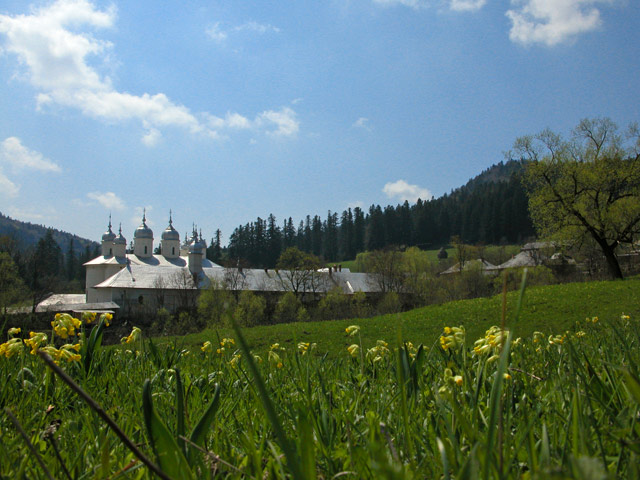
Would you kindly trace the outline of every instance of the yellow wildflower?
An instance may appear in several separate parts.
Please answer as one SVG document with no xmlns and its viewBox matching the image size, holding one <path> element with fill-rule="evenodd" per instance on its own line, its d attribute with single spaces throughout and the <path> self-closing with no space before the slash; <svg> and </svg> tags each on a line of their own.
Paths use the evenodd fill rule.
<svg viewBox="0 0 640 480">
<path fill-rule="evenodd" d="M 83 321 L 88 325 L 92 323 L 96 320 L 97 313 L 95 312 L 83 312 L 82 317 L 82 321 Z"/>
<path fill-rule="evenodd" d="M 360 327 L 357 325 L 351 325 L 345 329 L 346 334 L 347 334 L 350 336 L 354 336 L 359 333 Z"/>
<path fill-rule="evenodd" d="M 201 349 L 202 352 L 208 352 L 212 351 L 212 345 L 210 341 L 205 341 L 202 346 Z"/>
<path fill-rule="evenodd" d="M 113 317 L 114 316 L 110 313 L 103 313 L 100 317 L 100 321 L 104 321 L 106 327 L 110 326 L 110 323 Z"/>
<path fill-rule="evenodd" d="M 239 363 L 241 358 L 241 354 L 237 353 L 236 355 L 235 353 L 229 362 L 229 364 L 232 368 L 236 368 L 237 367 Z"/>
<path fill-rule="evenodd" d="M 35 355 L 41 344 L 46 343 L 48 339 L 47 335 L 45 333 L 39 332 L 38 333 L 31 331 L 29 335 L 31 337 L 28 339 L 24 339 L 24 343 L 31 348 L 31 354 Z"/>
<path fill-rule="evenodd" d="M 254 354 L 253 357 L 255 362 L 259 364 L 263 362 L 262 358 L 259 356 Z"/>
<path fill-rule="evenodd" d="M 223 338 L 220 344 L 224 351 L 225 346 L 226 347 L 230 347 L 235 345 L 235 340 L 232 338 Z"/>
<path fill-rule="evenodd" d="M 305 355 L 309 349 L 310 347 L 310 343 L 308 342 L 299 342 L 298 345 L 298 351 L 303 355 Z"/>
<path fill-rule="evenodd" d="M 17 327 L 12 327 L 14 328 L 10 328 L 7 332 L 10 337 L 13 337 L 19 335 L 21 332 L 21 328 Z"/>
<path fill-rule="evenodd" d="M 444 334 L 440 338 L 440 344 L 442 349 L 446 351 L 447 350 L 452 349 L 456 350 L 464 346 L 465 334 L 464 327 L 460 326 L 461 327 L 444 327 Z"/>
<path fill-rule="evenodd" d="M 76 362 L 80 361 L 81 357 L 77 352 L 80 346 L 79 344 L 74 345 L 72 344 L 64 344 L 56 353 L 56 360 L 65 360 L 68 362 L 76 361 Z"/>
<path fill-rule="evenodd" d="M 509 373 L 504 373 L 503 376 L 504 379 L 507 380 L 511 380 L 512 377 L 511 376 Z"/>
<path fill-rule="evenodd" d="M 270 350 L 268 354 L 268 360 L 270 365 L 275 366 L 278 368 L 282 368 L 282 362 L 280 357 L 276 352 L 275 350 Z"/>
<path fill-rule="evenodd" d="M 359 345 L 355 344 L 353 344 L 346 348 L 352 357 L 356 357 L 358 354 L 360 348 Z"/>
<path fill-rule="evenodd" d="M 53 327 L 55 334 L 59 336 L 63 339 L 67 338 L 75 335 L 75 330 L 81 326 L 81 322 L 77 319 L 68 314 L 63 314 L 58 313 L 55 316 L 55 320 L 51 322 L 51 326 Z"/>
<path fill-rule="evenodd" d="M 463 377 L 459 375 L 457 375 L 453 377 L 453 379 L 454 383 L 458 386 L 462 386 L 463 384 Z"/>
<path fill-rule="evenodd" d="M 0 345 L 0 356 L 5 356 L 6 358 L 10 358 L 15 355 L 22 353 L 23 349 L 23 343 L 21 339 L 17 338 L 13 338 Z"/>
<path fill-rule="evenodd" d="M 133 327 L 132 331 L 131 332 L 128 337 L 124 337 L 120 342 L 125 343 L 129 344 L 134 342 L 139 339 L 139 338 L 141 334 L 141 329 L 137 327 Z"/>
</svg>

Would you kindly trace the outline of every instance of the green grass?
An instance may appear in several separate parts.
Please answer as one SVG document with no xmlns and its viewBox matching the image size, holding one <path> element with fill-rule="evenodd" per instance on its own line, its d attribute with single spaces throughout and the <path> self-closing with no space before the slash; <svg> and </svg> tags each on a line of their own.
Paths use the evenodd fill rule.
<svg viewBox="0 0 640 480">
<path fill-rule="evenodd" d="M 430 478 L 500 479 L 587 478 L 639 478 L 640 432 L 640 278 L 619 282 L 600 282 L 528 288 L 517 324 L 513 322 L 518 293 L 508 294 L 508 321 L 516 334 L 484 335 L 486 329 L 501 322 L 501 297 L 450 303 L 377 318 L 212 331 L 154 344 L 141 337 L 119 348 L 101 348 L 96 332 L 80 351 L 84 357 L 92 352 L 91 363 L 58 361 L 71 382 L 20 343 L 26 332 L 11 340 L 19 351 L 0 358 L 0 478 L 65 478 L 156 478 L 136 458 L 147 457 L 172 478 L 200 479 L 229 478 L 372 478 L 401 479 Z M 439 340 L 445 326 L 466 326 L 466 347 L 459 331 L 450 332 L 442 349 Z M 315 354 L 302 353 L 295 341 L 317 342 Z M 360 332 L 347 337 L 345 326 L 359 324 Z M 217 353 L 218 338 L 236 338 L 225 342 L 225 350 Z M 350 356 L 345 348 L 349 344 L 363 345 Z M 401 326 L 403 338 L 414 346 L 403 345 L 397 335 Z M 211 340 L 211 348 L 200 350 L 203 340 Z M 75 336 L 55 343 L 78 342 Z M 544 335 L 533 339 L 530 333 L 540 330 Z M 471 348 L 480 336 L 478 351 Z M 599 322 L 584 319 L 599 316 Z M 268 352 L 271 343 L 281 343 Z"/>
<path fill-rule="evenodd" d="M 444 326 L 465 326 L 467 333 L 467 341 L 471 342 L 482 335 L 491 326 L 500 324 L 502 308 L 501 294 L 493 297 L 459 301 L 425 307 L 402 313 L 359 319 L 298 323 L 262 326 L 245 329 L 245 334 L 251 347 L 257 351 L 264 352 L 274 343 L 293 345 L 295 341 L 317 342 L 319 352 L 340 355 L 351 342 L 344 334 L 345 327 L 355 323 L 360 325 L 363 343 L 367 345 L 375 344 L 377 339 L 394 340 L 400 327 L 404 338 L 409 339 L 415 344 L 431 345 L 437 340 Z M 577 322 L 583 321 L 587 317 L 615 318 L 623 312 L 640 318 L 640 276 L 622 281 L 607 281 L 531 287 L 526 290 L 520 319 L 513 332 L 518 336 L 528 337 L 535 331 L 541 331 L 548 335 L 562 333 L 566 330 L 572 330 Z M 195 345 L 221 337 L 233 336 L 231 327 L 209 330 L 184 337 L 185 345 Z M 508 313 L 507 324 L 513 315 L 518 292 L 509 292 L 507 296 Z"/>
</svg>

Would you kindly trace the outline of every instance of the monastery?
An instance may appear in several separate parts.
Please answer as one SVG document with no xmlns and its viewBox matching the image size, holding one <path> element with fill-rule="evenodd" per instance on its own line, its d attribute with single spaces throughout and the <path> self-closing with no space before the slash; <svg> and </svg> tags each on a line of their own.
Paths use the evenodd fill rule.
<svg viewBox="0 0 640 480">
<path fill-rule="evenodd" d="M 131 249 L 127 253 L 127 242 L 120 227 L 117 235 L 113 232 L 110 218 L 107 231 L 101 237 L 101 255 L 84 264 L 86 271 L 86 294 L 84 307 L 77 306 L 77 310 L 108 308 L 127 314 L 143 311 L 152 312 L 161 307 L 171 311 L 195 306 L 199 290 L 208 288 L 213 284 L 233 291 L 251 290 L 257 293 L 281 293 L 292 289 L 292 272 L 266 269 L 225 268 L 206 259 L 206 242 L 194 229 L 191 236 L 181 243 L 179 234 L 173 226 L 170 213 L 168 226 L 161 234 L 159 253 L 154 253 L 154 233 L 147 225 L 146 213 L 144 212 L 141 225 L 135 230 Z M 346 295 L 360 291 L 370 293 L 379 290 L 366 273 L 356 273 L 334 267 L 314 272 L 301 291 L 316 296 L 323 294 L 334 288 L 340 288 Z"/>
</svg>

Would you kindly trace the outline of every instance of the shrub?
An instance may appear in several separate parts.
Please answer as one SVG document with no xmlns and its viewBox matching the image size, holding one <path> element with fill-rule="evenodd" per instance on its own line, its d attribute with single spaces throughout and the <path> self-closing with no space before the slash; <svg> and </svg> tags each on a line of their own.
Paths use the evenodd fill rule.
<svg viewBox="0 0 640 480">
<path fill-rule="evenodd" d="M 317 310 L 319 318 L 326 320 L 347 318 L 351 317 L 351 299 L 338 288 L 334 288 L 327 293 L 326 296 L 321 299 L 318 305 L 318 310 Z"/>
<path fill-rule="evenodd" d="M 299 320 L 300 309 L 302 309 L 308 318 L 308 315 L 302 304 L 293 292 L 287 292 L 281 296 L 277 303 L 274 313 L 273 318 L 276 323 L 287 323 Z"/>
<path fill-rule="evenodd" d="M 386 292 L 380 300 L 377 305 L 377 309 L 380 314 L 399 313 L 402 309 L 402 304 L 400 298 L 398 294 L 394 292 Z"/>
<path fill-rule="evenodd" d="M 234 314 L 236 321 L 242 326 L 253 326 L 264 322 L 265 317 L 266 301 L 263 297 L 256 295 L 251 291 L 246 290 L 241 292 Z"/>
<path fill-rule="evenodd" d="M 235 310 L 236 306 L 236 302 L 232 293 L 228 290 L 213 282 L 210 287 L 201 293 L 198 300 L 198 311 L 199 317 L 205 321 L 206 325 L 213 326 L 223 326 L 225 322 L 225 318 Z"/>
</svg>

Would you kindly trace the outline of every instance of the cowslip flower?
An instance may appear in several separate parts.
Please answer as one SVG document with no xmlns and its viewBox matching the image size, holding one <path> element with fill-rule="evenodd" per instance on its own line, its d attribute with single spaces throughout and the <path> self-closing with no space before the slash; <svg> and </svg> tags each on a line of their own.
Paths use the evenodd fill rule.
<svg viewBox="0 0 640 480">
<path fill-rule="evenodd" d="M 51 322 L 51 326 L 53 327 L 55 334 L 59 336 L 63 339 L 67 338 L 75 335 L 75 330 L 81 326 L 81 321 L 75 318 L 68 314 L 64 313 L 63 314 L 57 313 L 55 317 L 54 321 Z"/>
<path fill-rule="evenodd" d="M 8 328 L 7 334 L 8 332 L 9 337 L 14 337 L 20 334 L 21 332 L 21 328 L 17 327 L 13 327 L 9 329 Z"/>
<path fill-rule="evenodd" d="M 309 349 L 310 347 L 310 343 L 308 342 L 299 342 L 298 345 L 298 351 L 303 355 L 305 355 Z"/>
<path fill-rule="evenodd" d="M 268 354 L 268 358 L 269 364 L 276 367 L 277 368 L 282 368 L 283 366 L 282 360 L 275 350 L 270 350 Z"/>
<path fill-rule="evenodd" d="M 137 327 L 133 327 L 133 328 L 129 336 L 121 338 L 121 343 L 125 343 L 129 344 L 135 342 L 140 337 L 141 333 L 141 329 Z"/>
<path fill-rule="evenodd" d="M 100 321 L 104 321 L 105 325 L 105 326 L 109 327 L 110 325 L 111 319 L 112 321 L 113 315 L 110 313 L 102 313 L 100 317 Z"/>
<path fill-rule="evenodd" d="M 345 331 L 349 336 L 354 336 L 359 333 L 360 327 L 357 325 L 351 325 L 346 328 Z"/>
<path fill-rule="evenodd" d="M 65 344 L 57 350 L 56 355 L 56 360 L 65 360 L 68 362 L 73 362 L 71 361 L 79 362 L 81 358 L 81 355 L 77 353 L 80 348 L 80 344 Z"/>
<path fill-rule="evenodd" d="M 440 343 L 441 347 L 444 351 L 451 349 L 456 350 L 464 346 L 465 334 L 464 327 L 450 327 L 446 326 L 444 329 L 444 334 L 440 338 Z"/>
<path fill-rule="evenodd" d="M 347 348 L 347 349 L 349 353 L 352 357 L 356 357 L 358 354 L 360 349 L 359 345 L 355 344 L 353 344 L 348 347 Z"/>
<path fill-rule="evenodd" d="M 234 354 L 230 361 L 228 362 L 232 369 L 237 367 L 239 363 L 241 358 L 241 354 L 237 353 L 238 354 Z"/>
<path fill-rule="evenodd" d="M 31 354 L 34 356 L 42 344 L 47 342 L 48 338 L 46 334 L 42 332 L 35 332 L 31 331 L 29 335 L 30 337 L 29 339 L 25 339 L 24 342 L 27 346 L 31 348 Z"/>
<path fill-rule="evenodd" d="M 205 341 L 202 346 L 201 348 L 200 346 L 201 351 L 206 353 L 212 351 L 212 345 L 210 341 Z"/>
<path fill-rule="evenodd" d="M 82 317 L 81 317 L 83 322 L 88 325 L 89 324 L 93 323 L 96 319 L 97 313 L 95 312 L 83 312 Z"/>
<path fill-rule="evenodd" d="M 0 356 L 5 356 L 6 358 L 10 358 L 15 355 L 18 355 L 22 353 L 24 346 L 22 340 L 19 338 L 13 338 L 0 345 Z"/>
</svg>

